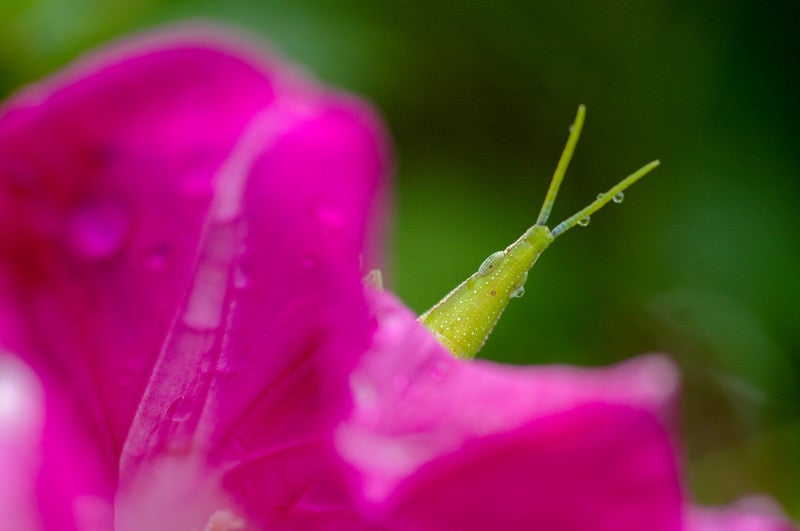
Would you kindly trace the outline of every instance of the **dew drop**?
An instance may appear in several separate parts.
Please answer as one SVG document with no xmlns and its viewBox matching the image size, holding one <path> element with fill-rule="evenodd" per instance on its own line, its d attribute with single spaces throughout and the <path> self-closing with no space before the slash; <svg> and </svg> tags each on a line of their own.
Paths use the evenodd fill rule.
<svg viewBox="0 0 800 531">
<path fill-rule="evenodd" d="M 572 133 L 574 132 L 574 125 L 570 125 L 569 128 L 569 132 Z"/>
<path fill-rule="evenodd" d="M 94 200 L 80 205 L 72 211 L 67 220 L 67 239 L 70 247 L 76 255 L 92 260 L 101 260 L 109 258 L 118 253 L 123 247 L 129 234 L 131 226 L 129 217 L 121 205 L 111 200 Z"/>
<path fill-rule="evenodd" d="M 349 220 L 347 212 L 337 206 L 324 202 L 317 205 L 315 209 L 315 216 L 320 223 L 331 228 L 340 229 L 348 225 Z"/>
<path fill-rule="evenodd" d="M 585 227 L 589 225 L 590 221 L 590 218 L 591 217 L 587 216 L 578 221 L 577 224 L 582 227 Z"/>
<path fill-rule="evenodd" d="M 169 254 L 169 250 L 166 245 L 162 245 L 153 248 L 148 251 L 145 256 L 145 267 L 152 272 L 158 272 L 164 270 L 167 266 Z"/>
<path fill-rule="evenodd" d="M 605 195 L 604 193 L 600 193 L 597 195 L 597 199 L 599 200 L 602 199 Z"/>
<path fill-rule="evenodd" d="M 510 298 L 519 298 L 523 296 L 525 292 L 524 286 L 520 286 L 516 288 L 510 293 Z"/>
<path fill-rule="evenodd" d="M 301 259 L 300 264 L 301 268 L 308 270 L 313 269 L 317 266 L 317 259 L 312 256 L 306 256 Z"/>
<path fill-rule="evenodd" d="M 190 418 L 192 411 L 190 405 L 190 401 L 184 397 L 180 397 L 172 402 L 167 409 L 167 415 L 172 421 L 178 423 L 186 421 Z"/>
<path fill-rule="evenodd" d="M 615 194 L 613 198 L 612 199 L 613 202 L 618 204 L 623 202 L 625 197 L 623 192 L 618 192 L 620 193 Z"/>
<path fill-rule="evenodd" d="M 479 267 L 478 272 L 479 275 L 483 276 L 489 273 L 496 266 L 501 262 L 505 255 L 505 251 L 499 251 L 492 254 L 483 261 Z"/>
<path fill-rule="evenodd" d="M 238 289 L 244 289 L 248 287 L 250 281 L 249 277 L 241 267 L 235 269 L 233 277 L 234 287 Z"/>
<path fill-rule="evenodd" d="M 34 191 L 38 182 L 38 176 L 34 169 L 26 163 L 5 159 L 0 162 L 0 182 L 7 183 L 14 189 L 18 191 L 30 192 Z"/>
</svg>

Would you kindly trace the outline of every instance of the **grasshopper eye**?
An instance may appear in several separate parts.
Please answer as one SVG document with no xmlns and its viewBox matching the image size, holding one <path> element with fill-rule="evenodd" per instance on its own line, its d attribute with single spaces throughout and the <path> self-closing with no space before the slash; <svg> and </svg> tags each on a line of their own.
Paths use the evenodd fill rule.
<svg viewBox="0 0 800 531">
<path fill-rule="evenodd" d="M 478 271 L 478 275 L 484 276 L 491 272 L 502 260 L 505 256 L 505 251 L 497 251 L 485 259 L 479 267 Z"/>
</svg>

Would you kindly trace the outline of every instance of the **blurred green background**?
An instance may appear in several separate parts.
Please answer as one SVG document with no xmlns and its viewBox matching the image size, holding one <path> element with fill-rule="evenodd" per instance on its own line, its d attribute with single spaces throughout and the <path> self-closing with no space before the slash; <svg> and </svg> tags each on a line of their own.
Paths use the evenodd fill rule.
<svg viewBox="0 0 800 531">
<path fill-rule="evenodd" d="M 644 1 L 618 2 L 499 2 L 251 1 L 72 0 L 4 1 L 0 24 L 0 90 L 3 95 L 54 70 L 87 49 L 133 31 L 195 16 L 230 22 L 262 36 L 324 81 L 366 96 L 380 109 L 395 139 L 397 165 L 387 283 L 417 312 L 423 311 L 474 270 L 489 253 L 506 246 L 534 221 L 578 103 L 588 105 L 587 126 L 551 221 L 566 218 L 620 178 L 655 157 L 663 166 L 627 193 L 626 201 L 594 215 L 589 229 L 576 228 L 542 256 L 527 282 L 527 296 L 512 303 L 481 356 L 514 363 L 608 364 L 647 351 L 667 352 L 681 365 L 684 381 L 682 413 L 689 483 L 701 503 L 725 503 L 749 491 L 773 494 L 796 517 L 800 517 L 800 185 L 797 82 L 800 74 L 800 2 Z"/>
</svg>

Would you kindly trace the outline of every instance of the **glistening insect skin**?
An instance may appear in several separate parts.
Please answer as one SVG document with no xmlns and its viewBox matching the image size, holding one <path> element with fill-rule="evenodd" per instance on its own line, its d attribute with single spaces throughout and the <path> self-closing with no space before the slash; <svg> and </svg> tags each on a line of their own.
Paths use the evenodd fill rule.
<svg viewBox="0 0 800 531">
<path fill-rule="evenodd" d="M 588 225 L 589 216 L 611 201 L 618 203 L 622 201 L 623 191 L 659 165 L 659 161 L 652 161 L 621 181 L 583 209 L 559 224 L 551 231 L 546 224 L 582 129 L 585 117 L 585 106 L 580 105 L 567 142 L 558 164 L 536 223 L 504 250 L 493 253 L 482 263 L 477 272 L 473 274 L 430 309 L 419 317 L 419 321 L 426 326 L 453 355 L 460 358 L 473 358 L 482 347 L 511 298 L 522 297 L 528 272 L 541 254 L 557 237 L 576 225 Z"/>
</svg>

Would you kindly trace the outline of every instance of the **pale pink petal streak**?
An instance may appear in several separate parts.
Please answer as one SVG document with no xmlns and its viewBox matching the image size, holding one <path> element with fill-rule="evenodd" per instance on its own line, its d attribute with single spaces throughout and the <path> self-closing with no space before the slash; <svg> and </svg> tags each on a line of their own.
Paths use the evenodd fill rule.
<svg viewBox="0 0 800 531">
<path fill-rule="evenodd" d="M 479 529 L 491 523 L 555 530 L 679 530 L 682 500 L 673 441 L 666 427 L 671 420 L 677 383 L 674 367 L 662 357 L 651 356 L 603 370 L 550 367 L 531 368 L 507 367 L 485 362 L 466 363 L 450 357 L 416 321 L 414 315 L 386 293 L 371 296 L 379 325 L 372 346 L 351 378 L 357 408 L 337 432 L 337 445 L 351 463 L 365 503 L 381 522 L 391 521 L 405 529 Z"/>
<path fill-rule="evenodd" d="M 118 525 L 140 523 L 142 514 L 159 514 L 176 500 L 208 496 L 211 511 L 241 507 L 265 527 L 309 518 L 321 521 L 352 521 L 331 440 L 332 427 L 344 416 L 349 404 L 347 374 L 368 341 L 368 319 L 362 291 L 359 258 L 363 245 L 369 206 L 386 166 L 381 134 L 370 111 L 348 99 L 295 85 L 255 118 L 217 178 L 215 192 L 200 240 L 189 290 L 167 337 L 133 425 L 123 456 Z M 171 488 L 157 496 L 143 496 L 140 486 L 162 477 Z"/>
<path fill-rule="evenodd" d="M 792 523 L 773 500 L 764 496 L 747 496 L 726 507 L 693 507 L 687 510 L 685 531 L 797 531 L 798 527 Z"/>
</svg>

